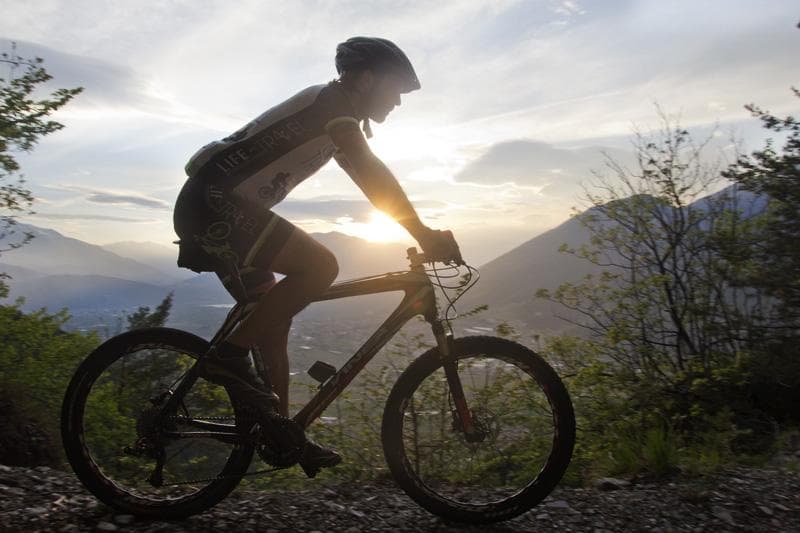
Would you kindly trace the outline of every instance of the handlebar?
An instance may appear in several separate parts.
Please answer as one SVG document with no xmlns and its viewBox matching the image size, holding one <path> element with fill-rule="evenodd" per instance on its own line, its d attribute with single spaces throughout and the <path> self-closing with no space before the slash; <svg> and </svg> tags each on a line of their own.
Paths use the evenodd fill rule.
<svg viewBox="0 0 800 533">
<path fill-rule="evenodd" d="M 458 250 L 454 257 L 445 258 L 441 257 L 430 257 L 423 252 L 419 252 L 416 247 L 409 247 L 407 250 L 407 257 L 410 263 L 410 267 L 413 269 L 419 267 L 423 267 L 425 263 L 441 262 L 446 263 L 454 263 L 457 265 L 466 265 Z"/>
<path fill-rule="evenodd" d="M 424 250 L 424 254 L 419 254 L 415 248 L 408 248 L 408 257 L 411 263 L 412 268 L 426 263 L 441 262 L 449 264 L 465 265 L 457 243 L 451 231 L 447 230 L 434 230 L 428 229 L 415 236 Z"/>
<path fill-rule="evenodd" d="M 450 321 L 458 317 L 454 304 L 471 288 L 476 284 L 480 276 L 476 269 L 466 264 L 462 257 L 458 246 L 451 232 L 441 232 L 450 245 L 442 248 L 434 247 L 433 254 L 418 251 L 416 247 L 407 247 L 407 257 L 410 263 L 410 270 L 431 276 L 431 270 L 426 269 L 425 263 L 443 262 L 449 265 L 459 267 L 463 265 L 466 269 L 466 273 L 457 268 L 455 272 L 448 269 L 438 270 L 434 266 L 430 280 L 432 286 L 438 287 L 448 304 L 444 313 L 444 320 L 448 325 L 452 335 L 452 327 Z M 447 293 L 454 290 L 458 291 L 453 298 Z M 458 277 L 458 281 L 447 281 Z M 456 314 L 451 317 L 451 311 Z"/>
</svg>

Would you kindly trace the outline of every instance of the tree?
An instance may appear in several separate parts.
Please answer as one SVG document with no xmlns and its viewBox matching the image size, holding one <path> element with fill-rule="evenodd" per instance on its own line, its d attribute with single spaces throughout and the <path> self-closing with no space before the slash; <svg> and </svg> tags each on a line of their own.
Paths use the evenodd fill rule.
<svg viewBox="0 0 800 533">
<path fill-rule="evenodd" d="M 678 121 L 661 113 L 661 130 L 634 138 L 635 165 L 632 169 L 610 158 L 606 162 L 608 173 L 596 175 L 596 188 L 586 192 L 590 208 L 577 216 L 591 236 L 586 246 L 562 249 L 597 265 L 603 270 L 576 283 L 563 284 L 553 292 L 539 291 L 539 295 L 569 308 L 584 333 L 580 338 L 554 338 L 547 347 L 571 377 L 580 427 L 594 436 L 586 439 L 590 457 L 614 457 L 624 463 L 638 453 L 640 461 L 663 473 L 675 459 L 676 439 L 695 439 L 704 434 L 729 435 L 720 446 L 727 447 L 740 435 L 756 435 L 769 420 L 752 400 L 747 359 L 769 317 L 770 299 L 758 288 L 731 281 L 732 265 L 720 255 L 719 237 L 723 229 L 732 244 L 747 221 L 734 190 L 711 193 L 724 184 L 721 161 L 708 156 L 710 139 L 696 143 Z M 750 451 L 762 444 L 751 439 Z"/>
<path fill-rule="evenodd" d="M 152 313 L 148 306 L 141 306 L 132 314 L 127 316 L 128 326 L 128 331 L 139 329 L 164 326 L 171 310 L 173 295 L 171 291 L 162 301 Z"/>
<path fill-rule="evenodd" d="M 722 174 L 743 189 L 757 194 L 764 204 L 762 209 L 736 228 L 723 227 L 718 240 L 721 255 L 726 263 L 731 284 L 754 288 L 767 296 L 771 305 L 766 309 L 764 319 L 758 326 L 758 342 L 751 345 L 748 378 L 752 395 L 759 405 L 779 421 L 800 423 L 800 304 L 800 249 L 796 246 L 800 239 L 800 120 L 790 116 L 781 119 L 750 103 L 746 108 L 761 121 L 766 129 L 783 137 L 783 145 L 778 147 L 773 139 L 768 140 L 764 148 L 741 157 Z M 793 93 L 800 99 L 800 91 L 793 88 Z"/>
<path fill-rule="evenodd" d="M 27 314 L 21 312 L 17 306 L 0 306 L 0 464 L 35 466 L 42 465 L 58 466 L 62 455 L 58 429 L 58 414 L 64 392 L 75 368 L 84 357 L 98 345 L 97 335 L 65 331 L 63 327 L 70 317 L 65 310 L 51 315 L 43 310 Z"/>
<path fill-rule="evenodd" d="M 767 203 L 763 212 L 753 218 L 752 222 L 747 228 L 747 236 L 750 246 L 736 249 L 726 248 L 727 258 L 738 265 L 738 283 L 761 288 L 780 302 L 780 317 L 775 317 L 790 330 L 795 330 L 800 320 L 800 248 L 796 245 L 800 237 L 800 121 L 790 116 L 780 119 L 752 104 L 745 107 L 755 116 L 760 119 L 767 130 L 787 136 L 783 145 L 779 150 L 770 138 L 763 149 L 740 157 L 737 162 L 724 172 L 725 177 L 739 184 L 741 188 L 765 197 Z M 794 95 L 800 98 L 800 91 L 793 89 Z"/>
<path fill-rule="evenodd" d="M 662 129 L 654 135 L 636 135 L 634 146 L 638 168 L 630 169 L 611 159 L 606 160 L 610 175 L 597 174 L 597 192 L 586 192 L 591 208 L 577 216 L 591 235 L 590 243 L 578 249 L 562 248 L 604 268 L 603 274 L 588 277 L 579 284 L 564 284 L 551 294 L 544 291 L 539 294 L 570 308 L 580 316 L 579 324 L 594 338 L 604 340 L 599 348 L 604 359 L 614 361 L 634 374 L 642 374 L 672 387 L 688 372 L 709 372 L 720 360 L 737 351 L 740 341 L 738 334 L 743 318 L 738 296 L 723 285 L 717 274 L 714 250 L 709 246 L 713 228 L 725 218 L 733 199 L 724 194 L 706 197 L 721 181 L 718 165 L 706 163 L 707 142 L 696 144 L 685 129 L 662 113 Z"/>
<path fill-rule="evenodd" d="M 7 66 L 7 74 L 0 77 L 0 241 L 14 233 L 16 218 L 21 214 L 29 214 L 34 199 L 26 184 L 24 175 L 19 173 L 20 167 L 13 152 L 30 152 L 41 138 L 63 128 L 63 124 L 47 118 L 82 91 L 81 87 L 70 89 L 57 89 L 47 97 L 39 98 L 34 93 L 53 78 L 45 71 L 42 58 L 26 59 L 16 54 L 16 46 L 12 42 L 11 53 L 0 53 L 0 64 Z M 7 251 L 25 244 L 33 236 L 26 234 L 15 242 L 8 242 L 0 252 Z M 0 280 L 0 295 L 7 295 L 7 287 Z"/>
</svg>

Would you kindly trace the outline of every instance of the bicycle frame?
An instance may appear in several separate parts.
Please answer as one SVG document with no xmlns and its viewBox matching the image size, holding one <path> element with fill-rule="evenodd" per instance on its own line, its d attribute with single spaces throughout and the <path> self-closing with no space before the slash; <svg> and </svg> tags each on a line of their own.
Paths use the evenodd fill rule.
<svg viewBox="0 0 800 533">
<path fill-rule="evenodd" d="M 314 302 L 333 300 L 349 297 L 399 291 L 404 292 L 404 297 L 392 313 L 338 371 L 325 381 L 315 395 L 293 418 L 304 430 L 312 423 L 352 381 L 368 363 L 411 318 L 421 314 L 431 326 L 444 362 L 444 368 L 459 418 L 466 435 L 472 435 L 475 430 L 471 413 L 466 403 L 460 381 L 457 374 L 455 361 L 448 361 L 452 337 L 446 334 L 442 321 L 438 315 L 434 287 L 423 266 L 424 256 L 417 254 L 416 249 L 410 248 L 408 252 L 411 263 L 411 271 L 390 273 L 344 281 L 334 284 Z M 171 438 L 189 438 L 208 437 L 231 442 L 240 437 L 231 433 L 231 426 L 204 421 L 187 419 L 186 423 L 204 431 L 198 432 L 168 432 Z M 253 307 L 246 304 L 235 304 L 219 331 L 212 340 L 212 347 L 229 336 L 239 323 L 247 318 Z M 181 382 L 161 413 L 177 408 L 177 404 L 197 378 L 196 364 Z M 255 358 L 257 369 L 268 379 L 268 374 L 261 366 L 260 356 Z"/>
<path fill-rule="evenodd" d="M 405 296 L 391 314 L 340 369 L 324 383 L 312 399 L 294 416 L 294 420 L 304 428 L 308 427 L 348 385 L 365 366 L 412 317 L 422 315 L 432 325 L 435 336 L 440 337 L 444 329 L 437 316 L 434 290 L 430 280 L 424 272 L 410 272 L 390 274 L 341 282 L 334 285 L 316 301 L 336 300 L 342 298 L 386 292 L 403 291 Z"/>
</svg>

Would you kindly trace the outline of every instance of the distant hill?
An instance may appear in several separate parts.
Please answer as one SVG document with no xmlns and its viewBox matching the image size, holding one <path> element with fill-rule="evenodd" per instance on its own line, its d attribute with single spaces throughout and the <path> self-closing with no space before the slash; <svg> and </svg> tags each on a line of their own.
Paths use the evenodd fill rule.
<svg viewBox="0 0 800 533">
<path fill-rule="evenodd" d="M 14 265 L 10 265 L 5 263 L 0 262 L 0 272 L 1 272 L 11 277 L 11 279 L 33 279 L 38 277 L 42 277 L 47 275 L 35 270 Z"/>
<path fill-rule="evenodd" d="M 577 218 L 572 218 L 558 226 L 535 237 L 481 267 L 481 280 L 463 299 L 465 308 L 471 305 L 488 304 L 491 310 L 485 314 L 495 319 L 512 320 L 526 325 L 537 333 L 560 332 L 573 329 L 572 325 L 560 319 L 556 315 L 578 318 L 563 307 L 535 297 L 536 291 L 541 288 L 554 289 L 566 282 L 578 282 L 589 273 L 598 273 L 602 268 L 569 254 L 558 251 L 563 243 L 575 249 L 589 242 L 589 234 Z M 739 210 L 747 217 L 762 211 L 766 204 L 766 199 L 749 192 L 730 186 L 718 192 L 696 200 L 691 206 L 697 209 L 708 210 L 714 201 L 725 195 L 734 194 Z M 617 200 L 623 203 L 629 199 Z"/>
<path fill-rule="evenodd" d="M 175 265 L 177 249 L 149 242 L 121 242 L 101 247 L 61 235 L 56 231 L 19 223 L 19 231 L 31 231 L 36 237 L 23 247 L 2 253 L 0 271 L 8 273 L 12 278 L 6 281 L 10 288 L 8 303 L 19 297 L 26 299 L 22 309 L 30 311 L 44 307 L 53 312 L 67 307 L 72 315 L 72 327 L 82 329 L 104 327 L 113 331 L 120 319 L 140 306 L 155 307 L 170 292 L 174 293 L 170 324 L 208 335 L 220 324 L 232 300 L 214 274 L 207 273 L 199 275 L 187 269 L 180 269 Z M 405 246 L 397 244 L 376 244 L 339 233 L 333 232 L 312 235 L 336 254 L 340 267 L 339 280 L 403 269 L 407 266 Z M 373 314 L 387 308 L 399 297 L 391 295 L 381 295 L 367 298 L 343 300 L 313 307 L 303 315 L 307 320 L 325 316 L 350 317 Z"/>
<path fill-rule="evenodd" d="M 177 266 L 178 245 L 169 246 L 151 242 L 141 242 L 125 241 L 103 245 L 102 248 L 122 257 L 134 260 L 140 263 L 153 267 L 169 276 L 171 282 L 188 279 L 196 275 L 194 272 Z"/>
<path fill-rule="evenodd" d="M 4 264 L 31 270 L 47 275 L 93 275 L 116 278 L 159 285 L 165 285 L 173 283 L 177 280 L 152 266 L 116 254 L 99 246 L 90 244 L 83 241 L 65 236 L 52 229 L 45 229 L 21 223 L 16 226 L 19 232 L 30 232 L 35 236 L 30 242 L 20 248 L 3 252 L 0 258 Z M 14 242 L 14 238 L 0 239 L 0 248 L 9 241 Z"/>
<path fill-rule="evenodd" d="M 63 308 L 79 311 L 92 310 L 103 310 L 110 311 L 135 308 L 140 305 L 146 305 L 160 302 L 170 289 L 163 287 L 130 280 L 92 275 L 51 275 L 10 283 L 12 290 L 12 297 L 21 296 L 25 298 L 25 308 L 34 309 L 45 307 L 53 311 Z"/>
<path fill-rule="evenodd" d="M 189 271 L 176 271 L 173 267 L 176 249 L 150 243 L 117 243 L 105 249 L 63 236 L 54 231 L 25 226 L 38 235 L 29 245 L 1 255 L 0 272 L 6 271 L 15 278 L 8 282 L 12 297 L 27 297 L 26 310 L 45 306 L 52 310 L 67 306 L 75 317 L 76 328 L 112 320 L 142 305 L 156 306 L 170 290 L 175 294 L 170 324 L 207 335 L 219 325 L 233 301 L 213 274 L 196 275 Z M 481 266 L 481 280 L 457 305 L 462 312 L 481 304 L 489 304 L 490 310 L 473 320 L 464 320 L 459 327 L 464 328 L 491 326 L 502 319 L 523 326 L 530 333 L 560 332 L 572 327 L 555 316 L 566 314 L 566 309 L 534 296 L 538 288 L 553 289 L 566 282 L 574 282 L 600 269 L 589 263 L 558 250 L 563 243 L 576 248 L 588 241 L 588 233 L 574 217 Z M 400 244 L 376 244 L 339 233 L 333 232 L 312 235 L 336 254 L 340 267 L 339 280 L 405 269 L 407 265 L 405 246 Z M 297 318 L 309 324 L 327 324 L 331 331 L 337 331 L 337 320 L 365 321 L 386 314 L 399 299 L 399 294 L 382 294 L 313 305 Z M 736 192 L 746 213 L 756 212 L 764 203 L 749 193 Z M 697 207 L 707 208 L 709 199 L 697 200 Z"/>
<path fill-rule="evenodd" d="M 339 279 L 368 275 L 406 268 L 407 264 L 405 246 L 397 244 L 370 243 L 361 239 L 336 232 L 312 233 L 314 238 L 333 251 L 339 262 L 340 270 Z M 179 268 L 176 263 L 178 251 L 177 245 L 172 247 L 150 242 L 135 242 L 128 241 L 105 245 L 101 247 L 118 255 L 156 268 L 177 280 L 185 280 L 198 275 L 187 269 Z"/>
<path fill-rule="evenodd" d="M 175 292 L 171 325 L 200 333 L 211 332 L 220 324 L 233 300 L 224 289 L 215 274 L 205 273 L 179 283 L 171 287 Z M 338 280 L 342 280 L 406 269 L 407 263 L 405 245 L 371 243 L 361 239 L 336 232 L 311 234 L 333 252 L 339 264 Z M 388 315 L 392 307 L 401 297 L 397 292 L 364 297 L 344 299 L 310 306 L 297 319 L 305 321 L 340 321 L 351 322 L 376 315 Z"/>
<path fill-rule="evenodd" d="M 588 242 L 588 234 L 577 219 L 573 218 L 558 226 L 537 236 L 482 266 L 480 270 L 480 282 L 463 297 L 463 308 L 488 303 L 490 310 L 485 314 L 496 320 L 507 320 L 521 322 L 540 333 L 564 330 L 568 325 L 554 315 L 564 313 L 564 309 L 545 300 L 537 299 L 534 293 L 540 288 L 552 289 L 567 281 L 575 281 L 598 269 L 587 262 L 568 254 L 558 252 L 563 243 L 576 247 Z"/>
<path fill-rule="evenodd" d="M 394 243 L 373 243 L 337 232 L 329 232 L 327 233 L 312 233 L 311 236 L 330 249 L 336 257 L 339 265 L 339 274 L 338 279 L 345 279 L 407 269 L 408 264 L 405 245 Z"/>
</svg>

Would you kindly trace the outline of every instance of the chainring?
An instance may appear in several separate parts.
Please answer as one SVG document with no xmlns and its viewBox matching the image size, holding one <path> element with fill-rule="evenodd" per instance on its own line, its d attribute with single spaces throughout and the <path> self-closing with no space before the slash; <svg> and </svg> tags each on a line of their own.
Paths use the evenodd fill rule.
<svg viewBox="0 0 800 533">
<path fill-rule="evenodd" d="M 245 404 L 240 404 L 237 417 L 244 421 L 247 429 L 257 422 L 260 426 L 256 447 L 256 451 L 261 459 L 266 463 L 277 468 L 283 468 L 291 466 L 298 462 L 302 454 L 306 441 L 305 433 L 302 427 L 293 420 L 283 416 L 274 411 L 266 413 L 255 407 Z"/>
</svg>

